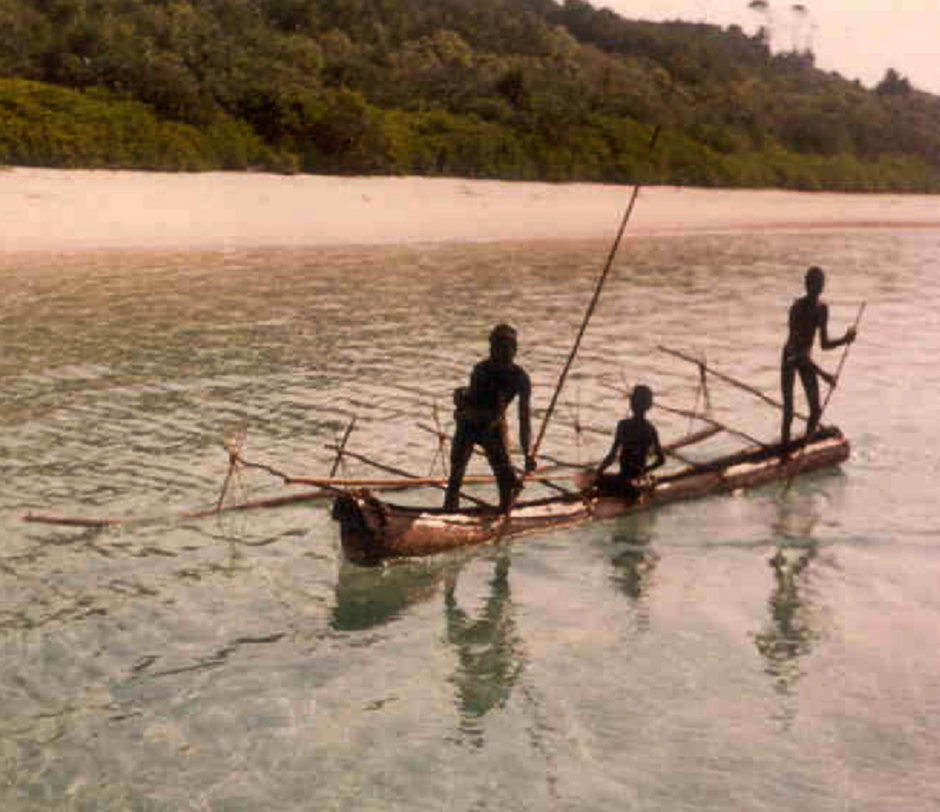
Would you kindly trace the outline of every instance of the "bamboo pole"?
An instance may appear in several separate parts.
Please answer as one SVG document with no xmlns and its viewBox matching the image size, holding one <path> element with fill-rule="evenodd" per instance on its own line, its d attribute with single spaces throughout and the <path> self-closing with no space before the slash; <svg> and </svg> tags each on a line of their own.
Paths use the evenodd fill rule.
<svg viewBox="0 0 940 812">
<path fill-rule="evenodd" d="M 564 421 L 562 421 L 562 425 L 573 429 L 577 432 L 581 432 L 599 435 L 608 435 L 609 431 L 605 429 L 579 423 L 575 423 Z M 547 410 L 543 412 L 535 409 L 535 414 L 546 414 Z"/>
<path fill-rule="evenodd" d="M 710 438 L 724 430 L 720 427 L 715 425 L 711 425 L 707 428 L 695 432 L 691 432 L 678 440 L 663 447 L 664 453 L 672 452 L 682 448 L 702 442 Z M 700 414 L 695 417 L 700 418 Z"/>
<path fill-rule="evenodd" d="M 331 479 L 308 476 L 291 476 L 286 480 L 286 484 L 318 486 L 341 490 L 352 489 L 399 490 L 408 488 L 446 486 L 449 477 L 437 476 L 404 475 L 396 474 L 400 479 L 358 478 L 337 478 Z M 540 482 L 549 480 L 571 478 L 570 474 L 544 472 L 532 474 L 529 478 Z M 496 481 L 493 475 L 466 475 L 462 481 L 468 484 L 491 484 Z M 385 467 L 373 462 L 378 467 Z"/>
<path fill-rule="evenodd" d="M 235 472 L 238 459 L 238 452 L 233 447 L 229 449 L 229 464 L 222 488 L 215 506 L 215 511 L 218 512 L 222 509 L 228 489 L 229 484 Z"/>
<path fill-rule="evenodd" d="M 850 348 L 854 342 L 845 345 L 834 378 L 833 384 L 829 390 L 821 408 L 817 427 L 821 425 L 822 418 L 833 393 L 838 385 Z M 806 441 L 800 449 L 794 461 L 794 465 L 783 489 L 781 497 L 788 493 L 794 479 L 800 471 L 799 459 L 811 438 L 807 436 Z M 860 306 L 852 329 L 856 331 L 866 308 L 867 303 L 863 301 Z"/>
<path fill-rule="evenodd" d="M 607 279 L 627 225 L 632 215 L 641 187 L 639 183 L 634 186 L 629 203 L 626 209 L 602 272 L 599 277 L 572 347 L 560 374 L 534 444 L 530 451 L 530 457 L 536 458 L 551 418 L 553 414 L 568 374 L 576 356 Z M 528 474 L 525 474 L 520 481 L 518 489 L 511 499 L 510 503 L 506 509 L 501 527 L 496 538 L 501 536 L 520 493 L 524 487 Z M 652 151 L 659 136 L 661 128 L 656 126 L 648 148 Z"/>
<path fill-rule="evenodd" d="M 128 519 L 110 517 L 104 518 L 94 518 L 59 516 L 50 514 L 36 514 L 31 512 L 23 516 L 23 522 L 89 528 L 100 528 L 119 525 L 125 523 Z"/>
<path fill-rule="evenodd" d="M 557 382 L 553 395 L 531 452 L 531 456 L 536 457 L 570 369 L 576 356 L 591 318 L 594 312 L 607 279 L 627 225 L 632 215 L 641 186 L 641 184 L 636 184 L 602 272 L 599 278 L 568 357 Z M 652 151 L 660 133 L 660 127 L 656 126 L 648 148 Z"/>
<path fill-rule="evenodd" d="M 846 345 L 840 358 L 835 375 L 835 381 L 833 385 L 829 390 L 821 408 L 820 417 L 820 421 L 838 384 L 851 346 L 853 342 Z M 867 302 L 862 302 L 860 306 L 852 329 L 856 332 L 867 305 Z"/>
<path fill-rule="evenodd" d="M 665 353 L 694 364 L 719 379 L 756 397 L 779 410 L 783 410 L 783 405 L 763 392 L 724 373 L 723 373 L 683 352 L 659 345 L 658 349 Z M 795 416 L 805 421 L 809 420 L 808 415 L 794 412 Z"/>
<path fill-rule="evenodd" d="M 339 445 L 330 474 L 330 478 L 334 478 L 342 461 L 344 450 L 357 420 L 355 414 L 348 425 Z"/>
<path fill-rule="evenodd" d="M 678 452 L 678 450 L 704 441 L 724 431 L 724 428 L 715 425 L 711 425 L 706 428 L 686 435 L 673 442 L 662 447 L 664 455 L 671 457 L 688 466 L 699 465 Z M 596 467 L 598 463 L 576 463 L 562 460 L 542 453 L 541 458 L 549 461 L 556 466 L 575 469 L 579 471 L 591 470 Z"/>
<path fill-rule="evenodd" d="M 677 415 L 685 417 L 694 416 L 698 419 L 711 425 L 719 430 L 742 438 L 753 444 L 760 446 L 762 448 L 769 448 L 767 444 L 741 431 L 732 428 L 713 419 L 713 418 L 695 414 L 688 410 L 669 407 L 657 402 L 656 407 Z"/>
<path fill-rule="evenodd" d="M 302 502 L 322 499 L 333 495 L 333 490 L 322 488 L 315 490 L 255 500 L 224 506 L 220 510 L 215 506 L 184 511 L 166 516 L 132 517 L 75 517 L 31 512 L 23 516 L 23 521 L 30 523 L 91 528 L 103 528 L 129 524 L 142 524 L 210 517 L 222 512 L 241 511 L 255 509 L 279 507 Z"/>
<path fill-rule="evenodd" d="M 347 451 L 345 455 L 378 469 L 413 482 L 422 480 L 428 480 L 432 478 L 423 478 L 402 470 L 376 461 L 362 455 Z M 495 509 L 490 503 L 467 494 L 461 494 L 461 496 L 480 506 Z M 446 490 L 446 486 L 431 481 L 427 481 L 423 484 L 442 490 Z M 288 484 L 301 483 L 309 480 L 293 477 L 285 480 Z M 335 446 L 327 445 L 328 449 L 335 450 Z"/>
</svg>

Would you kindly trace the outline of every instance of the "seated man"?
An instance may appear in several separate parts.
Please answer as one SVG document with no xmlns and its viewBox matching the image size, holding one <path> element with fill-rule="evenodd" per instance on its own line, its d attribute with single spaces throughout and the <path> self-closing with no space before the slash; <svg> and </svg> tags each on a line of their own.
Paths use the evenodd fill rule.
<svg viewBox="0 0 940 812">
<path fill-rule="evenodd" d="M 534 470 L 536 464 L 529 454 L 531 432 L 530 411 L 531 382 L 529 376 L 514 360 L 517 349 L 516 331 L 510 325 L 502 324 L 495 327 L 490 335 L 490 355 L 474 366 L 469 386 L 456 390 L 454 394 L 456 429 L 451 451 L 451 470 L 444 503 L 445 509 L 454 510 L 459 506 L 459 494 L 464 475 L 475 445 L 481 445 L 498 482 L 501 512 L 509 509 L 520 485 L 511 463 L 506 436 L 505 412 L 513 400 L 518 396 L 518 415 L 521 446 L 526 458 L 526 472 Z"/>
<path fill-rule="evenodd" d="M 649 386 L 637 385 L 629 398 L 633 415 L 618 422 L 612 447 L 597 469 L 594 485 L 601 493 L 622 495 L 633 500 L 640 495 L 636 482 L 646 474 L 663 465 L 665 461 L 657 430 L 646 418 L 646 414 L 653 404 L 653 394 Z M 605 470 L 618 458 L 620 463 L 620 474 L 604 474 Z M 654 454 L 653 462 L 647 463 L 650 453 Z"/>
</svg>

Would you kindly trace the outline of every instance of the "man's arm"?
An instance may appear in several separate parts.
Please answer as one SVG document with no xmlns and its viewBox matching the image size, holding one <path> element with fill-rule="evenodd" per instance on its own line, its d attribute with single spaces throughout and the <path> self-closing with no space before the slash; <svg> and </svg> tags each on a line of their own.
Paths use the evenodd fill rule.
<svg viewBox="0 0 940 812">
<path fill-rule="evenodd" d="M 648 464 L 645 468 L 644 473 L 648 473 L 660 467 L 665 464 L 665 457 L 661 447 L 658 431 L 651 425 L 653 443 L 652 447 L 655 457 L 652 463 Z"/>
<path fill-rule="evenodd" d="M 824 304 L 820 306 L 819 324 L 820 336 L 820 345 L 823 350 L 829 350 L 854 342 L 856 335 L 856 331 L 854 327 L 848 328 L 845 334 L 839 339 L 834 340 L 829 338 L 828 331 L 828 306 Z"/>
<path fill-rule="evenodd" d="M 598 476 L 604 472 L 617 458 L 622 443 L 621 424 L 618 423 L 613 442 L 609 451 L 596 470 Z"/>
</svg>

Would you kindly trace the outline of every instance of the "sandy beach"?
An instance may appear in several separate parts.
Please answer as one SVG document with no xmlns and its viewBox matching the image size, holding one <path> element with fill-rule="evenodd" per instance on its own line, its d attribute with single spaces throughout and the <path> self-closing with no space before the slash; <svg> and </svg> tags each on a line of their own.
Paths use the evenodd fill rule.
<svg viewBox="0 0 940 812">
<path fill-rule="evenodd" d="M 0 172 L 0 253 L 46 251 L 231 249 L 440 242 L 608 238 L 615 234 L 633 187 L 413 178 L 352 178 L 225 173 L 183 174 L 14 168 Z M 772 191 L 729 191 L 668 187 L 643 187 L 630 223 L 630 234 L 713 232 L 764 229 L 895 227 L 940 227 L 940 197 L 853 195 Z"/>
</svg>

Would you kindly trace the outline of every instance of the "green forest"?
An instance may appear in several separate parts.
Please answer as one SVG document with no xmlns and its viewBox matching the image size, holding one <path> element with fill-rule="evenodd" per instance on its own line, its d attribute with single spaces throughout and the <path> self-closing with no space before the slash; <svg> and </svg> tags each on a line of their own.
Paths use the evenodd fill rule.
<svg viewBox="0 0 940 812">
<path fill-rule="evenodd" d="M 124 168 L 172 171 L 249 170 L 291 173 L 447 176 L 490 179 L 665 184 L 739 188 L 773 187 L 806 190 L 940 192 L 940 97 L 920 91 L 892 69 L 874 89 L 816 68 L 812 52 L 772 52 L 769 33 L 682 22 L 653 23 L 630 20 L 578 0 L 197 0 L 0 0 L 0 164 L 43 167 Z M 655 127 L 663 128 L 654 151 L 648 146 Z"/>
</svg>

